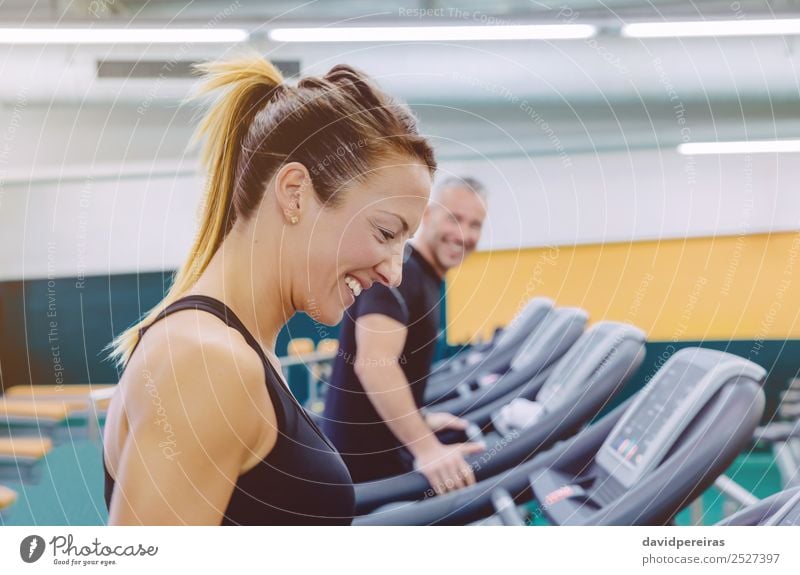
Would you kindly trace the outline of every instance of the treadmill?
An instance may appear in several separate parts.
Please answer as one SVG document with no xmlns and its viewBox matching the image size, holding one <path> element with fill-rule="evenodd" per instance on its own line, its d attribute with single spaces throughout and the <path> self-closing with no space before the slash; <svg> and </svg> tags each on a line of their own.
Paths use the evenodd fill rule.
<svg viewBox="0 0 800 575">
<path fill-rule="evenodd" d="M 498 500 L 508 512 L 508 497 L 516 505 L 536 500 L 544 516 L 554 525 L 664 525 L 712 484 L 750 441 L 763 413 L 765 400 L 762 385 L 767 372 L 755 363 L 725 352 L 699 348 L 685 348 L 674 354 L 652 377 L 643 389 L 613 411 L 575 436 L 528 461 L 462 490 L 414 502 L 400 502 L 385 506 L 354 520 L 356 525 L 387 525 L 468 524 L 496 514 Z"/>
<path fill-rule="evenodd" d="M 782 491 L 743 509 L 715 525 L 721 526 L 800 526 L 800 486 Z"/>
<path fill-rule="evenodd" d="M 484 440 L 488 449 L 468 460 L 478 481 L 492 477 L 506 470 L 514 468 L 559 441 L 574 435 L 589 421 L 598 415 L 642 363 L 645 351 L 645 333 L 632 325 L 613 322 L 600 322 L 587 331 L 554 368 L 547 379 L 519 394 L 513 392 L 502 398 L 494 406 L 499 410 L 513 401 L 528 401 L 537 405 L 537 415 L 519 427 L 509 427 L 508 422 L 501 426 L 497 411 L 485 410 L 466 417 L 471 422 L 469 436 L 459 439 Z M 357 514 L 361 515 L 391 502 L 422 499 L 432 492 L 431 486 L 421 473 L 415 472 L 356 485 Z"/>
<path fill-rule="evenodd" d="M 495 372 L 502 373 L 506 371 L 520 346 L 554 309 L 554 302 L 548 298 L 538 297 L 530 300 L 525 307 L 498 337 L 498 341 L 488 349 L 484 351 L 473 350 L 464 352 L 443 362 L 435 364 L 428 379 L 425 398 L 425 404 L 453 397 L 458 384 L 482 374 Z"/>
<path fill-rule="evenodd" d="M 475 345 L 453 357 L 443 359 L 433 364 L 433 371 L 444 373 L 451 370 L 458 370 L 481 361 L 492 349 L 509 345 L 514 346 L 522 342 L 525 336 L 525 332 L 534 328 L 541 320 L 546 312 L 554 307 L 553 301 L 548 298 L 537 297 L 529 300 L 522 309 L 512 319 L 507 325 L 499 330 L 489 342 Z"/>
<path fill-rule="evenodd" d="M 553 307 L 553 302 L 547 298 L 540 297 L 530 299 L 506 326 L 497 328 L 490 340 L 470 346 L 457 355 L 439 360 L 432 365 L 432 372 L 444 373 L 450 370 L 459 370 L 468 365 L 477 363 L 493 348 L 504 345 L 511 339 L 520 337 L 520 334 L 535 327 L 536 322 L 541 320 L 541 312 L 539 308 L 543 305 Z"/>
<path fill-rule="evenodd" d="M 457 415 L 462 415 L 486 406 L 525 386 L 541 387 L 550 370 L 563 355 L 569 351 L 583 333 L 588 319 L 588 313 L 578 308 L 560 308 L 553 311 L 525 341 L 513 359 L 505 374 L 487 373 L 473 380 L 461 382 L 456 388 L 457 396 L 428 406 L 431 411 L 444 411 Z"/>
</svg>

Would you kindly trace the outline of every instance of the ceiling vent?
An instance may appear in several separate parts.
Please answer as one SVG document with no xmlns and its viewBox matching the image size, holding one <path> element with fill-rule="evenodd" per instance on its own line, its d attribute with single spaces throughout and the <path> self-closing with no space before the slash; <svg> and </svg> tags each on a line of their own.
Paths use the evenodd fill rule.
<svg viewBox="0 0 800 575">
<path fill-rule="evenodd" d="M 203 61 L 177 60 L 99 60 L 96 63 L 96 75 L 98 79 L 152 79 L 156 78 L 169 79 L 190 79 L 198 77 L 193 73 L 193 66 Z M 274 60 L 273 62 L 287 79 L 299 75 L 300 69 L 300 60 Z"/>
</svg>

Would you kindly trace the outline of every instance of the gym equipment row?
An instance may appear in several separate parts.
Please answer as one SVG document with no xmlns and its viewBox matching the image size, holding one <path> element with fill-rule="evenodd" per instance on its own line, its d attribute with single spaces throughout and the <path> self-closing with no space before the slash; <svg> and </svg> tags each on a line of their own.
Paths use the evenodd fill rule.
<svg viewBox="0 0 800 575">
<path fill-rule="evenodd" d="M 546 455 L 531 462 L 521 474 L 515 469 L 499 478 L 499 472 L 508 467 L 492 465 L 498 452 L 515 442 L 504 422 L 507 415 L 537 417 L 539 406 L 516 406 L 517 398 L 487 419 L 496 431 L 486 436 L 479 425 L 486 424 L 485 414 L 472 423 L 467 439 L 488 439 L 488 456 L 471 460 L 479 484 L 461 492 L 431 499 L 432 491 L 419 473 L 360 485 L 357 489 L 360 517 L 357 524 L 461 524 L 472 521 L 524 524 L 517 511 L 519 503 L 539 503 L 538 512 L 555 524 L 638 524 L 667 523 L 690 501 L 702 504 L 698 495 L 711 484 L 744 508 L 739 517 L 745 517 L 748 509 L 774 508 L 773 502 L 788 502 L 800 478 L 800 380 L 794 380 L 783 394 L 778 414 L 784 419 L 756 429 L 763 412 L 764 399 L 760 386 L 767 374 L 762 368 L 737 356 L 700 349 L 682 351 L 657 373 L 656 381 L 647 386 L 618 427 L 626 425 L 644 438 L 621 437 L 619 430 L 607 431 L 606 441 L 593 457 L 570 464 L 560 449 L 557 457 L 567 470 L 580 468 L 572 483 L 558 482 L 558 466 L 549 464 Z M 721 473 L 752 440 L 772 443 L 785 491 L 770 497 L 764 504 Z M 652 514 L 645 508 L 638 517 L 632 515 L 637 497 L 659 483 L 647 477 L 648 469 L 669 470 L 667 463 L 678 466 L 671 476 L 669 490 L 683 484 L 678 506 L 662 502 Z M 697 474 L 708 462 L 702 458 L 681 459 L 672 452 L 685 453 L 697 444 L 713 459 L 710 471 L 702 475 Z M 459 363 L 471 375 L 481 372 L 480 360 L 471 359 Z M 532 302 L 539 307 L 538 328 L 553 310 L 544 302 Z M 535 477 L 529 477 L 519 488 L 520 478 L 536 467 L 547 468 Z M 631 461 L 614 463 L 612 444 Z M 664 389 L 660 403 L 648 388 L 658 385 Z M 780 521 L 768 524 L 785 524 L 793 515 L 780 513 Z M 502 486 L 504 481 L 522 491 L 513 494 Z M 493 345 L 483 345 L 479 352 L 486 358 Z M 592 427 L 596 438 L 603 437 L 603 427 Z M 668 445 L 670 460 L 658 462 Z M 542 444 L 530 451 L 531 456 L 548 447 Z M 619 409 L 602 421 L 608 422 L 619 416 Z M 513 464 L 518 466 L 531 458 L 522 456 Z M 659 451 L 649 447 L 654 440 L 661 446 Z M 498 447 L 498 432 L 507 440 Z M 509 398 L 503 397 L 492 408 L 501 406 Z M 588 442 L 591 435 L 588 430 L 581 437 Z M 682 413 L 686 421 L 679 423 L 675 418 Z M 727 444 L 709 450 L 723 439 Z M 536 399 L 547 400 L 547 393 L 541 393 Z M 567 455 L 581 452 L 575 446 Z M 530 348 L 541 350 L 532 340 Z M 742 418 L 729 416 L 733 413 L 742 413 Z M 726 410 L 726 401 L 736 410 Z"/>
<path fill-rule="evenodd" d="M 551 299 L 538 297 L 530 300 L 519 314 L 491 342 L 475 350 L 470 350 L 434 365 L 427 382 L 425 402 L 431 404 L 451 398 L 458 394 L 458 390 L 488 374 L 502 374 L 507 370 L 530 335 L 545 323 L 554 310 L 554 304 Z"/>
<path fill-rule="evenodd" d="M 478 481 L 490 478 L 506 470 L 515 468 L 537 454 L 572 435 L 599 413 L 636 370 L 644 358 L 645 335 L 641 330 L 629 325 L 612 322 L 600 322 L 581 336 L 568 352 L 559 361 L 546 378 L 533 377 L 527 384 L 511 390 L 506 395 L 465 414 L 458 413 L 470 422 L 469 439 L 485 441 L 487 450 L 469 460 Z M 420 499 L 433 491 L 422 473 L 410 473 L 399 476 L 356 485 L 357 513 L 363 514 L 385 504 L 406 499 Z M 515 416 L 514 411 L 522 413 L 522 417 Z"/>
<path fill-rule="evenodd" d="M 386 505 L 356 519 L 355 524 L 379 525 L 467 524 L 498 514 L 499 507 L 508 512 L 507 497 L 516 505 L 536 501 L 540 513 L 555 525 L 640 525 L 669 524 L 675 515 L 711 485 L 750 441 L 763 413 L 764 399 L 761 385 L 767 373 L 760 366 L 731 354 L 699 348 L 688 348 L 675 353 L 650 380 L 644 388 L 603 418 L 591 424 L 571 438 L 521 464 L 482 480 L 468 488 L 441 496 Z"/>
<path fill-rule="evenodd" d="M 656 372 L 648 375 L 647 386 L 609 413 L 600 417 L 644 362 L 645 334 L 633 325 L 602 321 L 585 330 L 589 315 L 577 308 L 556 308 L 550 300 L 534 297 L 511 324 L 488 343 L 440 365 L 442 375 L 426 399 L 431 410 L 451 412 L 469 421 L 468 431 L 440 433 L 442 441 L 483 440 L 487 451 L 469 459 L 478 483 L 468 488 L 436 497 L 424 476 L 417 472 L 357 485 L 357 525 L 495 524 L 523 525 L 542 520 L 554 525 L 639 525 L 670 524 L 679 511 L 700 503 L 699 495 L 713 485 L 728 499 L 729 516 L 718 525 L 797 525 L 800 503 L 800 380 L 795 380 L 783 394 L 777 420 L 758 428 L 765 407 L 762 385 L 767 373 L 758 365 L 728 353 L 691 347 L 677 352 Z M 0 479 L 25 483 L 36 482 L 41 461 L 55 445 L 79 437 L 99 437 L 105 409 L 117 386 L 10 387 L 0 399 Z M 772 448 L 785 490 L 761 501 L 723 474 L 738 454 L 755 442 Z M 320 408 L 331 361 L 337 356 L 336 340 L 327 340 L 315 348 L 311 340 L 293 340 L 281 367 L 306 365 L 310 383 L 308 406 Z M 8 510 L 18 496 L 0 484 L 0 514 Z"/>
</svg>

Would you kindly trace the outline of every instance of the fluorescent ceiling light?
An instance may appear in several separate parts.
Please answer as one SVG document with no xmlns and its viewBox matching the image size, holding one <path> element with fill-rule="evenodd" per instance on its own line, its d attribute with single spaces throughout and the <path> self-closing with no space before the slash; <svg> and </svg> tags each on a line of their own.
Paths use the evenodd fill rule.
<svg viewBox="0 0 800 575">
<path fill-rule="evenodd" d="M 591 37 L 597 33 L 597 27 L 590 25 L 565 24 L 559 25 L 468 26 L 387 27 L 294 28 L 280 28 L 269 31 L 269 39 L 278 42 L 392 42 L 415 41 L 462 41 L 485 40 L 547 40 L 580 39 Z"/>
<path fill-rule="evenodd" d="M 242 29 L 226 29 L 184 28 L 162 29 L 126 28 L 122 29 L 104 28 L 0 28 L 0 44 L 140 44 L 163 43 L 237 43 L 249 40 L 249 33 Z"/>
<path fill-rule="evenodd" d="M 640 38 L 689 37 L 749 36 L 780 35 L 800 35 L 800 19 L 776 19 L 774 20 L 746 20 L 669 22 L 633 23 L 623 26 L 621 33 L 623 37 Z"/>
<path fill-rule="evenodd" d="M 714 142 L 696 143 L 685 143 L 678 146 L 677 150 L 681 155 L 727 154 L 781 153 L 796 153 L 800 152 L 800 140 L 767 140 L 765 141 Z"/>
</svg>

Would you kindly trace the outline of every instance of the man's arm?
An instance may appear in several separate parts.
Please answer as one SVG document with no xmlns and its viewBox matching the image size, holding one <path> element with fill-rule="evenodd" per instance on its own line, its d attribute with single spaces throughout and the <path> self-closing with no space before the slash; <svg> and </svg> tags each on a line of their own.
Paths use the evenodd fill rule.
<svg viewBox="0 0 800 575">
<path fill-rule="evenodd" d="M 357 318 L 355 331 L 357 348 L 354 370 L 377 412 L 397 438 L 407 447 L 414 457 L 418 468 L 427 478 L 436 491 L 440 493 L 475 483 L 474 474 L 463 456 L 483 450 L 483 445 L 470 443 L 466 444 L 444 445 L 438 440 L 416 406 L 409 384 L 400 366 L 400 356 L 404 347 L 408 331 L 405 325 L 387 316 L 374 313 Z"/>
<path fill-rule="evenodd" d="M 356 335 L 357 353 L 355 361 L 354 370 L 378 413 L 397 438 L 416 456 L 418 451 L 433 447 L 438 441 L 416 406 L 409 384 L 400 365 L 400 356 L 404 347 L 408 331 L 405 325 L 387 316 L 378 314 L 370 314 L 360 317 L 356 322 Z"/>
</svg>

